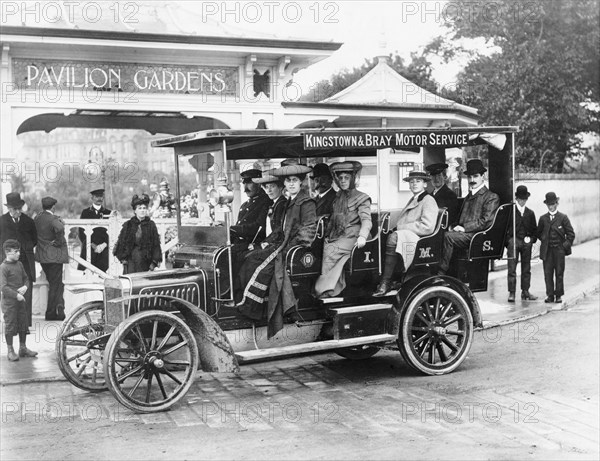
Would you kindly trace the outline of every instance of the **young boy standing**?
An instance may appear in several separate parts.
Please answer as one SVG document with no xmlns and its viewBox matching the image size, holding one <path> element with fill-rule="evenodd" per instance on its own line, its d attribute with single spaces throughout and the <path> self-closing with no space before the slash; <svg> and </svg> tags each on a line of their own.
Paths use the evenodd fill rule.
<svg viewBox="0 0 600 461">
<path fill-rule="evenodd" d="M 6 257 L 0 266 L 0 288 L 2 295 L 1 309 L 3 313 L 5 328 L 5 336 L 8 349 L 8 361 L 18 361 L 19 357 L 36 357 L 38 353 L 31 350 L 26 347 L 26 337 L 28 329 L 28 323 L 27 312 L 25 302 L 25 295 L 29 286 L 29 281 L 23 266 L 19 260 L 20 254 L 20 245 L 18 241 L 13 239 L 9 239 L 4 242 L 3 247 Z M 13 346 L 13 336 L 19 335 L 20 346 L 18 356 L 15 352 Z"/>
<path fill-rule="evenodd" d="M 557 211 L 559 199 L 553 191 L 546 194 L 544 202 L 548 208 L 549 212 L 540 217 L 537 229 L 537 235 L 541 242 L 540 253 L 540 257 L 543 261 L 543 265 L 546 289 L 546 303 L 562 303 L 562 297 L 564 294 L 564 286 L 563 279 L 565 267 L 565 256 L 571 254 L 571 247 L 575 238 L 575 233 L 568 217 L 564 214 Z"/>
</svg>

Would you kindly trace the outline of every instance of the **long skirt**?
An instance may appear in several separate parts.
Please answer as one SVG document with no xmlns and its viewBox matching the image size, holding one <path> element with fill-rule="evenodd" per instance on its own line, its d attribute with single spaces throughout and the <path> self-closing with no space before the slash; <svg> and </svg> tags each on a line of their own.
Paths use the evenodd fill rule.
<svg viewBox="0 0 600 461">
<path fill-rule="evenodd" d="M 127 260 L 127 264 L 124 265 L 124 269 L 123 273 L 126 274 L 149 271 L 152 261 L 147 259 L 145 255 L 146 252 L 139 247 L 135 245 L 130 256 Z"/>
<path fill-rule="evenodd" d="M 398 235 L 397 239 L 396 252 L 400 254 L 403 258 L 405 271 L 408 270 L 414 259 L 416 248 L 416 244 L 420 237 L 412 231 L 406 230 L 399 230 L 394 232 Z"/>
<path fill-rule="evenodd" d="M 258 320 L 266 317 L 267 313 L 263 302 L 268 298 L 269 290 L 275 269 L 275 260 L 277 256 L 283 249 L 283 245 L 276 247 L 271 246 L 265 249 L 254 250 L 248 254 L 239 272 L 240 287 L 243 287 L 242 297 L 237 306 L 238 310 L 243 314 L 253 319 Z"/>
<path fill-rule="evenodd" d="M 327 241 L 324 245 L 322 267 L 321 274 L 317 280 L 315 286 L 315 295 L 322 298 L 327 297 L 334 297 L 341 293 L 346 286 L 344 267 L 346 261 L 350 258 L 352 250 L 358 238 L 354 237 L 352 238 L 341 238 L 331 242 Z"/>
</svg>

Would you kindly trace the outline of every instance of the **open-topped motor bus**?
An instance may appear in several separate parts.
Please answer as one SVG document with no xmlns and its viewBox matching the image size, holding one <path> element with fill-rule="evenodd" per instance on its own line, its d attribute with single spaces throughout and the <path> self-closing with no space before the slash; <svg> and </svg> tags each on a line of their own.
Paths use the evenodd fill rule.
<svg viewBox="0 0 600 461">
<path fill-rule="evenodd" d="M 375 355 L 382 347 L 396 345 L 405 361 L 420 372 L 432 375 L 450 373 L 463 363 L 471 346 L 474 329 L 483 323 L 474 291 L 486 291 L 490 261 L 502 257 L 507 236 L 513 229 L 514 127 L 487 127 L 481 128 L 333 130 L 210 130 L 154 141 L 154 147 L 172 147 L 175 154 L 178 245 L 172 257 L 174 269 L 125 275 L 105 280 L 103 301 L 89 302 L 77 308 L 64 323 L 56 345 L 59 365 L 66 378 L 77 387 L 91 391 L 109 390 L 120 403 L 137 412 L 164 411 L 182 398 L 193 383 L 197 372 L 236 372 L 242 363 L 331 350 L 348 359 L 363 359 Z M 283 257 L 283 274 L 291 283 L 296 300 L 296 308 L 285 316 L 283 328 L 272 338 L 267 335 L 268 320 L 250 320 L 235 309 L 233 296 L 237 267 L 232 256 L 231 230 L 242 198 L 238 185 L 241 171 L 249 165 L 265 170 L 278 167 L 285 158 L 306 166 L 354 158 L 364 165 L 361 188 L 372 198 L 371 214 L 373 226 L 364 248 L 355 247 L 344 268 L 347 286 L 336 298 L 319 299 L 312 295 L 315 281 L 320 276 L 327 216 L 318 217 L 316 236 L 309 246 L 292 246 Z M 488 166 L 487 186 L 501 198 L 491 226 L 474 235 L 467 250 L 455 255 L 449 275 L 436 275 L 448 222 L 448 212 L 440 208 L 434 231 L 416 242 L 413 261 L 405 273 L 394 274 L 400 288 L 378 298 L 372 296 L 381 275 L 386 240 L 409 193 L 401 188 L 401 175 L 419 164 L 443 163 L 453 154 L 459 159 L 480 158 Z M 460 175 L 454 178 L 460 196 L 465 196 L 468 190 Z"/>
</svg>

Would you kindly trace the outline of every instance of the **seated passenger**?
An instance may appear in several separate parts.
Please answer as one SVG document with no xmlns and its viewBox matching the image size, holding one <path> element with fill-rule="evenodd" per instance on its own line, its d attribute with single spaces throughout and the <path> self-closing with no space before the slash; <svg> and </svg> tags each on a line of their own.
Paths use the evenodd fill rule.
<svg viewBox="0 0 600 461">
<path fill-rule="evenodd" d="M 487 170 L 479 159 L 474 159 L 467 162 L 466 174 L 468 179 L 470 192 L 464 200 L 458 221 L 458 225 L 450 227 L 450 231 L 445 234 L 443 252 L 438 274 L 443 274 L 447 272 L 452 255 L 455 248 L 468 249 L 474 234 L 487 228 L 492 224 L 495 213 L 499 206 L 499 196 L 489 190 L 484 184 L 484 174 Z"/>
<path fill-rule="evenodd" d="M 244 261 L 239 261 L 239 265 L 233 267 L 240 267 L 238 275 L 239 284 L 234 284 L 242 289 L 236 289 L 236 301 L 240 301 L 243 295 L 242 291 L 246 286 L 257 266 L 261 263 L 264 256 L 261 251 L 251 251 L 254 250 L 264 250 L 271 246 L 278 246 L 282 242 L 284 237 L 282 225 L 286 210 L 287 200 L 283 194 L 284 186 L 281 178 L 270 175 L 266 175 L 259 178 L 253 178 L 251 182 L 261 185 L 272 203 L 267 211 L 266 232 L 266 237 L 263 241 L 256 244 L 249 244 L 248 248 L 251 252 L 245 255 Z"/>
<path fill-rule="evenodd" d="M 268 329 L 268 338 L 274 336 L 283 326 L 283 316 L 297 304 L 288 275 L 285 269 L 285 258 L 288 248 L 297 245 L 310 246 L 314 239 L 317 225 L 315 201 L 301 187 L 307 173 L 311 171 L 309 167 L 302 165 L 288 165 L 272 170 L 271 174 L 284 179 L 284 185 L 289 196 L 285 204 L 285 215 L 281 227 L 282 235 L 280 241 L 267 244 L 264 248 L 261 246 L 248 254 L 248 259 L 252 258 L 256 267 L 245 286 L 242 299 L 237 305 L 238 311 L 251 319 L 258 320 L 266 316 L 269 322 Z M 262 302 L 268 299 L 266 312 Z"/>
<path fill-rule="evenodd" d="M 329 166 L 324 163 L 318 163 L 313 167 L 313 171 L 311 177 L 312 181 L 311 185 L 314 194 L 313 196 L 316 201 L 316 212 L 317 216 L 330 215 L 333 209 L 333 202 L 336 197 L 336 192 L 332 186 L 333 179 L 331 175 Z"/>
<path fill-rule="evenodd" d="M 404 273 L 412 263 L 417 242 L 420 237 L 432 234 L 435 229 L 438 213 L 438 207 L 433 197 L 425 190 L 429 175 L 420 171 L 412 171 L 403 180 L 409 182 L 409 186 L 413 196 L 401 212 L 396 225 L 396 230 L 389 235 L 386 244 L 386 254 L 383 269 L 382 278 L 373 296 L 385 296 L 391 289 L 391 280 L 398 261 L 401 265 Z"/>
<path fill-rule="evenodd" d="M 333 202 L 333 211 L 326 230 L 326 239 L 323 252 L 323 258 L 321 274 L 315 284 L 315 296 L 320 297 L 335 297 L 346 287 L 344 265 L 351 255 L 352 250 L 356 243 L 359 249 L 364 246 L 369 235 L 372 225 L 370 208 L 371 200 L 369 196 L 355 188 L 359 173 L 362 168 L 361 163 L 356 161 L 346 161 L 332 164 L 330 168 L 334 175 L 334 179 L 339 189 Z"/>
<path fill-rule="evenodd" d="M 453 224 L 457 222 L 459 210 L 458 198 L 455 192 L 453 191 L 446 185 L 448 164 L 444 163 L 438 163 L 429 165 L 425 168 L 431 176 L 431 181 L 433 188 L 431 194 L 435 200 L 439 208 L 446 208 L 448 213 L 448 223 Z"/>
</svg>

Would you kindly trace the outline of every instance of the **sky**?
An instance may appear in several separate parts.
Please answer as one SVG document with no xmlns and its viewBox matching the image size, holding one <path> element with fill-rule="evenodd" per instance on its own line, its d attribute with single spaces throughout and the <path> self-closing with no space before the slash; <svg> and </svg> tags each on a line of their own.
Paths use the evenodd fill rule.
<svg viewBox="0 0 600 461">
<path fill-rule="evenodd" d="M 339 42 L 344 45 L 330 57 L 297 74 L 295 80 L 302 85 L 325 79 L 344 68 L 350 69 L 362 65 L 365 59 L 384 54 L 397 53 L 408 62 L 411 52 L 418 52 L 433 38 L 445 32 L 444 22 L 455 18 L 457 13 L 451 9 L 452 3 L 443 1 L 275 1 L 237 2 L 188 2 L 179 3 L 182 8 L 201 14 L 201 20 L 208 26 L 217 21 L 220 27 L 229 28 L 234 32 L 245 30 L 252 33 L 280 38 L 298 38 Z M 452 82 L 461 64 L 443 65 L 439 62 L 434 62 L 434 77 L 441 85 Z"/>
</svg>

